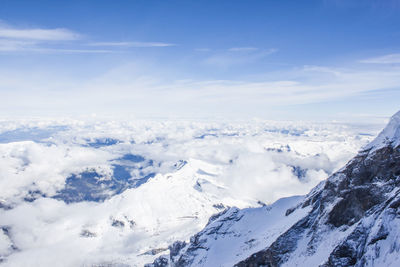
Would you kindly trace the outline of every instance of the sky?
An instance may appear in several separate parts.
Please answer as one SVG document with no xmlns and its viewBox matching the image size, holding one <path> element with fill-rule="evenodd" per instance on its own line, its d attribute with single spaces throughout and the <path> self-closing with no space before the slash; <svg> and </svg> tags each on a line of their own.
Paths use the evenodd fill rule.
<svg viewBox="0 0 400 267">
<path fill-rule="evenodd" d="M 197 118 L 307 120 L 369 121 L 385 119 L 400 110 L 400 0 L 375 0 L 241 1 L 237 0 L 201 1 L 102 1 L 43 1 L 1 0 L 0 5 L 0 118 L 16 117 L 109 116 L 124 118 Z"/>
</svg>

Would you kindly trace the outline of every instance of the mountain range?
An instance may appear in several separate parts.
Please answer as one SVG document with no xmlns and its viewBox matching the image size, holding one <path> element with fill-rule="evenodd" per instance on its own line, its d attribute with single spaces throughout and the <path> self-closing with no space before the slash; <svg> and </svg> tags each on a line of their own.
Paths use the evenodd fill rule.
<svg viewBox="0 0 400 267">
<path fill-rule="evenodd" d="M 394 115 L 381 133 L 342 168 L 320 183 L 305 196 L 296 196 L 280 199 L 271 205 L 255 208 L 239 209 L 234 207 L 226 209 L 211 217 L 206 227 L 191 237 L 189 242 L 177 241 L 169 247 L 169 254 L 161 256 L 146 267 L 179 266 L 234 266 L 243 267 L 270 266 L 319 266 L 323 267 L 344 266 L 400 266 L 400 111 Z"/>
</svg>

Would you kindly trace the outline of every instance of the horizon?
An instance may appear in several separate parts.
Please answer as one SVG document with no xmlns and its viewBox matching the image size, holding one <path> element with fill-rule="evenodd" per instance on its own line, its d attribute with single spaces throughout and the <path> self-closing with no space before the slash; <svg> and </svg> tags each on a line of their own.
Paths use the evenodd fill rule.
<svg viewBox="0 0 400 267">
<path fill-rule="evenodd" d="M 360 266 L 400 267 L 400 0 L 311 0 L 307 1 L 245 0 L 84 0 L 57 1 L 45 0 L 1 0 L 0 5 L 0 197 L 0 266 L 25 267 L 126 266 L 164 267 L 171 266 Z"/>
<path fill-rule="evenodd" d="M 168 1 L 143 1 L 122 2 L 117 5 L 104 1 L 70 1 L 66 3 L 19 1 L 3 1 L 0 11 L 0 76 L 1 118 L 52 117 L 99 117 L 153 119 L 196 119 L 215 118 L 243 120 L 252 119 L 277 120 L 338 121 L 358 122 L 385 121 L 400 109 L 398 102 L 400 95 L 400 33 L 396 26 L 400 24 L 400 2 L 395 0 L 387 1 L 355 1 L 333 0 L 298 3 L 263 1 L 246 2 L 238 1 Z"/>
</svg>

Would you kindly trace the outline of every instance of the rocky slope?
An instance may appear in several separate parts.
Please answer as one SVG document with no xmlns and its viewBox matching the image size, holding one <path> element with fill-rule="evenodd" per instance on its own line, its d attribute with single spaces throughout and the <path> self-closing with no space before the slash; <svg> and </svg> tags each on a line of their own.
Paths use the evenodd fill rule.
<svg viewBox="0 0 400 267">
<path fill-rule="evenodd" d="M 239 210 L 233 207 L 211 218 L 207 226 L 200 232 L 192 237 L 188 243 L 178 242 L 169 247 L 170 254 L 159 257 L 154 263 L 147 266 L 325 266 L 400 266 L 400 111 L 391 118 L 388 125 L 371 144 L 367 146 L 343 168 L 321 183 L 306 196 L 282 199 L 271 205 L 259 208 Z"/>
</svg>

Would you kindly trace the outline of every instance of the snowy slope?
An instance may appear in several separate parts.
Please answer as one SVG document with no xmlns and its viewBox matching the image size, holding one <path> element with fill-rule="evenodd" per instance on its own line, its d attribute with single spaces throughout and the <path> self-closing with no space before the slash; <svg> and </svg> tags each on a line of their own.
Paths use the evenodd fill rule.
<svg viewBox="0 0 400 267">
<path fill-rule="evenodd" d="M 400 266 L 400 157 L 400 126 L 399 113 L 397 113 L 377 138 L 346 165 L 312 190 L 307 196 L 279 200 L 272 205 L 260 208 L 239 210 L 233 207 L 207 225 L 205 229 L 193 236 L 188 244 L 170 247 L 170 254 L 161 257 L 148 266 L 281 266 Z"/>
<path fill-rule="evenodd" d="M 251 208 L 240 210 L 236 208 L 232 208 L 214 216 L 210 221 L 206 228 L 191 238 L 190 243 L 175 256 L 173 258 L 177 261 L 175 265 L 182 266 L 232 266 L 241 259 L 245 258 L 261 249 L 267 244 L 272 243 L 277 237 L 288 229 L 297 221 L 306 215 L 309 209 L 300 209 L 293 213 L 289 216 L 285 216 L 286 210 L 296 205 L 302 201 L 304 197 L 292 197 L 279 200 L 272 205 L 259 208 Z"/>
<path fill-rule="evenodd" d="M 390 145 L 394 147 L 398 146 L 400 143 L 400 111 L 398 112 L 392 116 L 388 124 L 380 134 L 369 144 L 364 148 L 367 149 L 371 149 L 375 150 L 379 149 L 388 145 Z"/>
<path fill-rule="evenodd" d="M 57 257 L 65 259 L 57 266 L 72 266 L 79 263 L 76 258 L 69 258 L 68 254 L 84 254 L 88 263 L 114 262 L 135 264 L 139 266 L 152 259 L 153 255 L 140 255 L 152 249 L 165 247 L 176 240 L 185 239 L 205 225 L 209 216 L 220 211 L 221 201 L 230 205 L 244 205 L 240 202 L 224 196 L 224 190 L 213 183 L 209 178 L 210 174 L 217 174 L 218 170 L 207 164 L 193 160 L 174 174 L 158 175 L 143 185 L 135 189 L 128 189 L 123 193 L 101 203 L 84 202 L 80 203 L 68 204 L 49 198 L 42 198 L 30 203 L 20 205 L 11 210 L 0 211 L 0 225 L 12 225 L 10 240 L 21 252 L 9 254 L 7 261 L 13 266 L 49 266 L 56 262 Z M 207 187 L 209 192 L 195 186 L 198 179 Z M 205 174 L 191 175 L 201 169 Z M 21 218 L 29 218 L 29 225 Z"/>
</svg>

